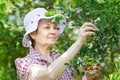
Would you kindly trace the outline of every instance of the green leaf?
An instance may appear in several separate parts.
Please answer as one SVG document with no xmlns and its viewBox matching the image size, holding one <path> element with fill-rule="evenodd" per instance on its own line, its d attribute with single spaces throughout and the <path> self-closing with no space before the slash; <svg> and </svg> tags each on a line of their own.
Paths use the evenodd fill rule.
<svg viewBox="0 0 120 80">
<path fill-rule="evenodd" d="M 99 4 L 104 3 L 105 3 L 105 0 L 96 0 Z"/>
<path fill-rule="evenodd" d="M 61 5 L 60 4 L 60 0 L 56 0 L 56 2 L 54 4 L 57 6 Z"/>
<path fill-rule="evenodd" d="M 51 22 L 55 22 L 57 24 L 61 23 L 60 22 L 63 18 L 61 14 L 60 14 L 51 20 L 53 21 Z"/>
<path fill-rule="evenodd" d="M 80 0 L 72 0 L 72 7 L 75 8 L 79 6 Z"/>
<path fill-rule="evenodd" d="M 55 15 L 56 12 L 54 11 L 49 11 L 44 14 L 48 17 Z"/>
</svg>

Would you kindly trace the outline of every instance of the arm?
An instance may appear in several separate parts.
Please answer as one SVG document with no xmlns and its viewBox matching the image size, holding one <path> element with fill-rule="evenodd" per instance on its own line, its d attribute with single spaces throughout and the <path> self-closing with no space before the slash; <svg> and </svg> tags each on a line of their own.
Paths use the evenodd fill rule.
<svg viewBox="0 0 120 80">
<path fill-rule="evenodd" d="M 46 80 L 44 79 L 48 80 L 48 79 L 50 80 L 51 79 L 55 80 L 54 79 L 58 78 L 67 67 L 67 66 L 64 65 L 64 64 L 69 62 L 69 60 L 72 60 L 76 55 L 82 46 L 85 44 L 87 37 L 93 34 L 94 34 L 95 29 L 96 29 L 95 25 L 94 25 L 91 23 L 84 23 L 82 27 L 80 28 L 78 37 L 77 39 L 66 52 L 57 59 L 47 68 L 43 67 L 45 68 L 37 67 L 40 69 L 36 71 L 37 75 L 37 78 L 38 76 L 40 80 L 43 80 L 41 79 Z M 30 74 L 30 76 L 32 75 L 34 71 L 32 70 L 36 69 L 31 67 L 31 69 L 30 69 L 32 74 Z"/>
</svg>

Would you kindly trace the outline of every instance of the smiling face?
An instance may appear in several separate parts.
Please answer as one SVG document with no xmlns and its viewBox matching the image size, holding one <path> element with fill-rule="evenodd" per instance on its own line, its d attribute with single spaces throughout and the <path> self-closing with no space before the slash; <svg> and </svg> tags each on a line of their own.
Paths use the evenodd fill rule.
<svg viewBox="0 0 120 80">
<path fill-rule="evenodd" d="M 57 26 L 54 22 L 53 24 L 50 20 L 47 20 L 43 19 L 39 21 L 38 28 L 35 32 L 30 33 L 31 38 L 34 40 L 34 44 L 36 44 L 33 46 L 38 45 L 40 44 L 41 45 L 47 45 L 51 46 L 51 45 L 55 44 L 58 38 L 58 33 Z"/>
</svg>

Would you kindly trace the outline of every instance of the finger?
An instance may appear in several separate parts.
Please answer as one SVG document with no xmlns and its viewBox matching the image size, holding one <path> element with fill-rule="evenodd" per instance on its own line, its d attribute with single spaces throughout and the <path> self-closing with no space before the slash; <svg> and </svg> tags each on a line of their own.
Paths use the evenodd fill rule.
<svg viewBox="0 0 120 80">
<path fill-rule="evenodd" d="M 96 33 L 91 31 L 90 31 L 83 34 L 87 36 L 93 35 Z"/>
<path fill-rule="evenodd" d="M 85 22 L 84 25 L 94 27 L 96 27 L 93 23 L 89 22 Z"/>
<path fill-rule="evenodd" d="M 85 80 L 88 79 L 86 80 L 91 80 L 90 75 L 89 77 L 88 73 L 85 74 L 86 78 Z"/>
<path fill-rule="evenodd" d="M 87 22 L 86 21 L 83 25 L 83 27 L 89 26 L 92 27 L 96 28 L 96 27 L 93 23 Z"/>
<path fill-rule="evenodd" d="M 93 31 L 93 33 L 96 29 L 93 27 L 85 26 L 87 27 L 85 27 L 79 30 L 82 32 Z"/>
<path fill-rule="evenodd" d="M 83 29 L 87 32 L 88 31 L 93 31 L 97 30 L 93 27 L 86 27 Z"/>
<path fill-rule="evenodd" d="M 95 74 L 86 74 L 87 77 L 92 80 L 96 78 L 94 75 Z"/>
<path fill-rule="evenodd" d="M 99 72 L 96 72 L 95 75 L 96 79 L 99 75 Z"/>
</svg>

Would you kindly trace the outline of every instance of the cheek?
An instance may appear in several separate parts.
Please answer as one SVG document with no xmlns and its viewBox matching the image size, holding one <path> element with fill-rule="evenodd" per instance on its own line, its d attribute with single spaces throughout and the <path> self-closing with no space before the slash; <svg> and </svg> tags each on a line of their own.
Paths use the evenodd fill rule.
<svg viewBox="0 0 120 80">
<path fill-rule="evenodd" d="M 43 36 L 39 33 L 37 33 L 35 37 L 35 41 L 38 42 L 40 42 L 43 38 L 45 36 Z"/>
<path fill-rule="evenodd" d="M 36 44 L 44 44 L 46 41 L 44 37 L 39 36 L 39 37 L 36 38 Z"/>
</svg>

